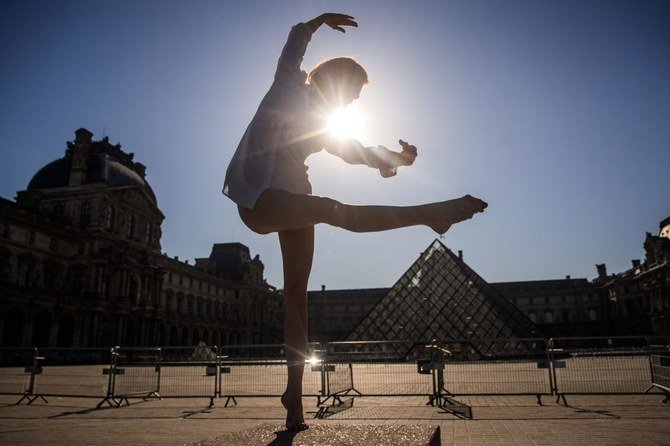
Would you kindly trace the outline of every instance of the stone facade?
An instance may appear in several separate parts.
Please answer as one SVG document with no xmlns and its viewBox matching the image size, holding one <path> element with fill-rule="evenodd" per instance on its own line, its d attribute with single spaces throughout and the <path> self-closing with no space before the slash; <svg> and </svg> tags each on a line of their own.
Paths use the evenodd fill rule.
<svg viewBox="0 0 670 446">
<path fill-rule="evenodd" d="M 602 288 L 584 278 L 574 279 L 568 276 L 564 279 L 506 282 L 492 283 L 491 285 L 501 293 L 520 310 L 533 322 L 541 326 L 545 334 L 550 337 L 563 336 L 596 336 L 610 334 L 610 328 L 607 300 Z"/>
<path fill-rule="evenodd" d="M 346 337 L 372 309 L 382 297 L 388 293 L 388 288 L 357 289 L 341 290 L 326 290 L 323 285 L 321 291 L 308 291 L 308 316 L 309 338 L 310 342 L 320 342 L 343 341 Z"/>
<path fill-rule="evenodd" d="M 107 139 L 93 141 L 91 132 L 80 128 L 74 141 L 68 142 L 65 156 L 45 166 L 33 178 L 25 191 L 18 192 L 16 202 L 0 198 L 0 341 L 3 346 L 51 346 L 70 347 L 124 345 L 193 345 L 202 340 L 209 344 L 231 344 L 280 342 L 282 311 L 278 294 L 263 279 L 263 265 L 258 257 L 251 259 L 248 247 L 240 244 L 216 245 L 210 258 L 197 260 L 194 266 L 160 252 L 161 226 L 164 216 L 158 207 L 155 195 L 145 178 L 145 166 L 132 160 L 133 154 L 124 152 L 119 145 L 111 145 Z M 234 254 L 226 265 L 216 254 L 218 247 Z"/>
</svg>

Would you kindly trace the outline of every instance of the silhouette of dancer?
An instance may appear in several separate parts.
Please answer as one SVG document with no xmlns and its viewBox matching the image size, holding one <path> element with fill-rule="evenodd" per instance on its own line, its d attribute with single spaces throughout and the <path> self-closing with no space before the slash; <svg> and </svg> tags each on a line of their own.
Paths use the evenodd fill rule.
<svg viewBox="0 0 670 446">
<path fill-rule="evenodd" d="M 368 79 L 366 71 L 354 59 L 339 57 L 322 62 L 307 75 L 300 67 L 307 46 L 314 32 L 323 24 L 344 34 L 346 26 L 358 27 L 352 16 L 343 14 L 326 13 L 306 23 L 293 26 L 279 59 L 274 80 L 242 138 L 227 170 L 223 193 L 236 203 L 243 222 L 252 230 L 260 234 L 278 232 L 283 261 L 284 285 L 284 329 L 288 375 L 287 387 L 280 400 L 287 411 L 286 428 L 294 431 L 306 429 L 302 406 L 302 379 L 307 351 L 307 286 L 313 258 L 314 238 L 314 225 L 324 223 L 356 232 L 382 231 L 414 225 L 426 225 L 439 234 L 446 232 L 452 224 L 468 219 L 488 206 L 480 199 L 468 195 L 457 199 L 414 206 L 357 206 L 344 204 L 330 198 L 314 196 L 306 173 L 305 158 L 323 149 L 351 164 L 363 164 L 376 169 L 385 177 L 395 175 L 397 167 L 413 165 L 417 153 L 415 147 L 401 140 L 402 152 L 366 147 L 354 139 L 338 139 L 325 130 L 327 116 L 337 107 L 344 107 L 358 98 Z"/>
</svg>

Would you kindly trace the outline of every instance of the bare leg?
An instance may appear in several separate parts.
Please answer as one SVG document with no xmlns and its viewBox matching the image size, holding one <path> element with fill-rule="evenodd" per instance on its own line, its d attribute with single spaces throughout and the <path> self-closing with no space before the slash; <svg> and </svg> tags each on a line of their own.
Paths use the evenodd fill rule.
<svg viewBox="0 0 670 446">
<path fill-rule="evenodd" d="M 307 429 L 303 414 L 302 401 L 302 382 L 307 352 L 307 285 L 312 263 L 314 246 L 314 226 L 305 228 L 283 231 L 278 233 L 282 253 L 284 276 L 284 342 L 286 346 L 286 356 L 288 368 L 288 375 L 287 388 L 281 398 L 281 402 L 287 410 L 286 429 L 295 431 Z"/>
<path fill-rule="evenodd" d="M 427 225 L 440 234 L 447 231 L 452 224 L 471 218 L 475 213 L 484 211 L 487 204 L 480 199 L 467 195 L 458 199 L 414 206 L 360 206 L 344 204 L 328 198 L 309 195 L 300 195 L 282 191 L 266 190 L 261 196 L 252 210 L 242 207 L 238 208 L 241 216 L 246 225 L 256 232 L 262 233 L 311 227 L 319 223 L 325 223 L 355 232 L 376 232 L 416 225 Z"/>
</svg>

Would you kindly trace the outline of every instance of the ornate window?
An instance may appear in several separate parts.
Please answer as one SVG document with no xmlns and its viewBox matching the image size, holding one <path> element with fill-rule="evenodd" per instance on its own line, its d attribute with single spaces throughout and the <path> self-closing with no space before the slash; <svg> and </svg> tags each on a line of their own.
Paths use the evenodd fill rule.
<svg viewBox="0 0 670 446">
<path fill-rule="evenodd" d="M 80 228 L 87 228 L 91 223 L 91 217 L 92 207 L 90 201 L 86 201 L 81 205 L 80 214 Z"/>
<path fill-rule="evenodd" d="M 52 211 L 52 220 L 57 223 L 63 223 L 65 215 L 65 209 L 62 203 L 56 203 Z"/>
<path fill-rule="evenodd" d="M 148 222 L 146 223 L 145 234 L 145 243 L 148 243 L 146 244 L 151 245 L 152 241 L 152 226 L 150 222 Z"/>
<path fill-rule="evenodd" d="M 26 234 L 26 238 L 25 242 L 30 246 L 32 246 L 34 244 L 35 240 L 35 231 L 33 230 L 27 230 Z"/>
<path fill-rule="evenodd" d="M 130 215 L 129 213 L 127 221 L 126 234 L 127 237 L 130 238 L 133 236 L 134 232 L 134 223 L 135 225 L 134 217 L 131 213 Z"/>
<path fill-rule="evenodd" d="M 105 228 L 106 230 L 111 232 L 112 231 L 114 227 L 115 217 L 115 210 L 113 206 L 109 205 L 107 209 L 106 218 Z"/>
<path fill-rule="evenodd" d="M 62 268 L 58 262 L 52 259 L 49 259 L 44 262 L 43 268 L 44 272 L 43 284 L 45 289 L 50 290 L 56 290 L 60 288 L 61 274 Z"/>
</svg>

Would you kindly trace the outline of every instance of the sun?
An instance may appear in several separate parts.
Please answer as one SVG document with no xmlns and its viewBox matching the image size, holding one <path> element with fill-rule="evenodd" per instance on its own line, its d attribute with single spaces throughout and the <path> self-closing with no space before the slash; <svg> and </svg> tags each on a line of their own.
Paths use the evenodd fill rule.
<svg viewBox="0 0 670 446">
<path fill-rule="evenodd" d="M 355 105 L 350 105 L 345 108 L 338 108 L 329 116 L 328 120 L 327 131 L 339 138 L 353 138 L 360 141 L 364 137 L 365 123 L 365 118 Z"/>
</svg>

